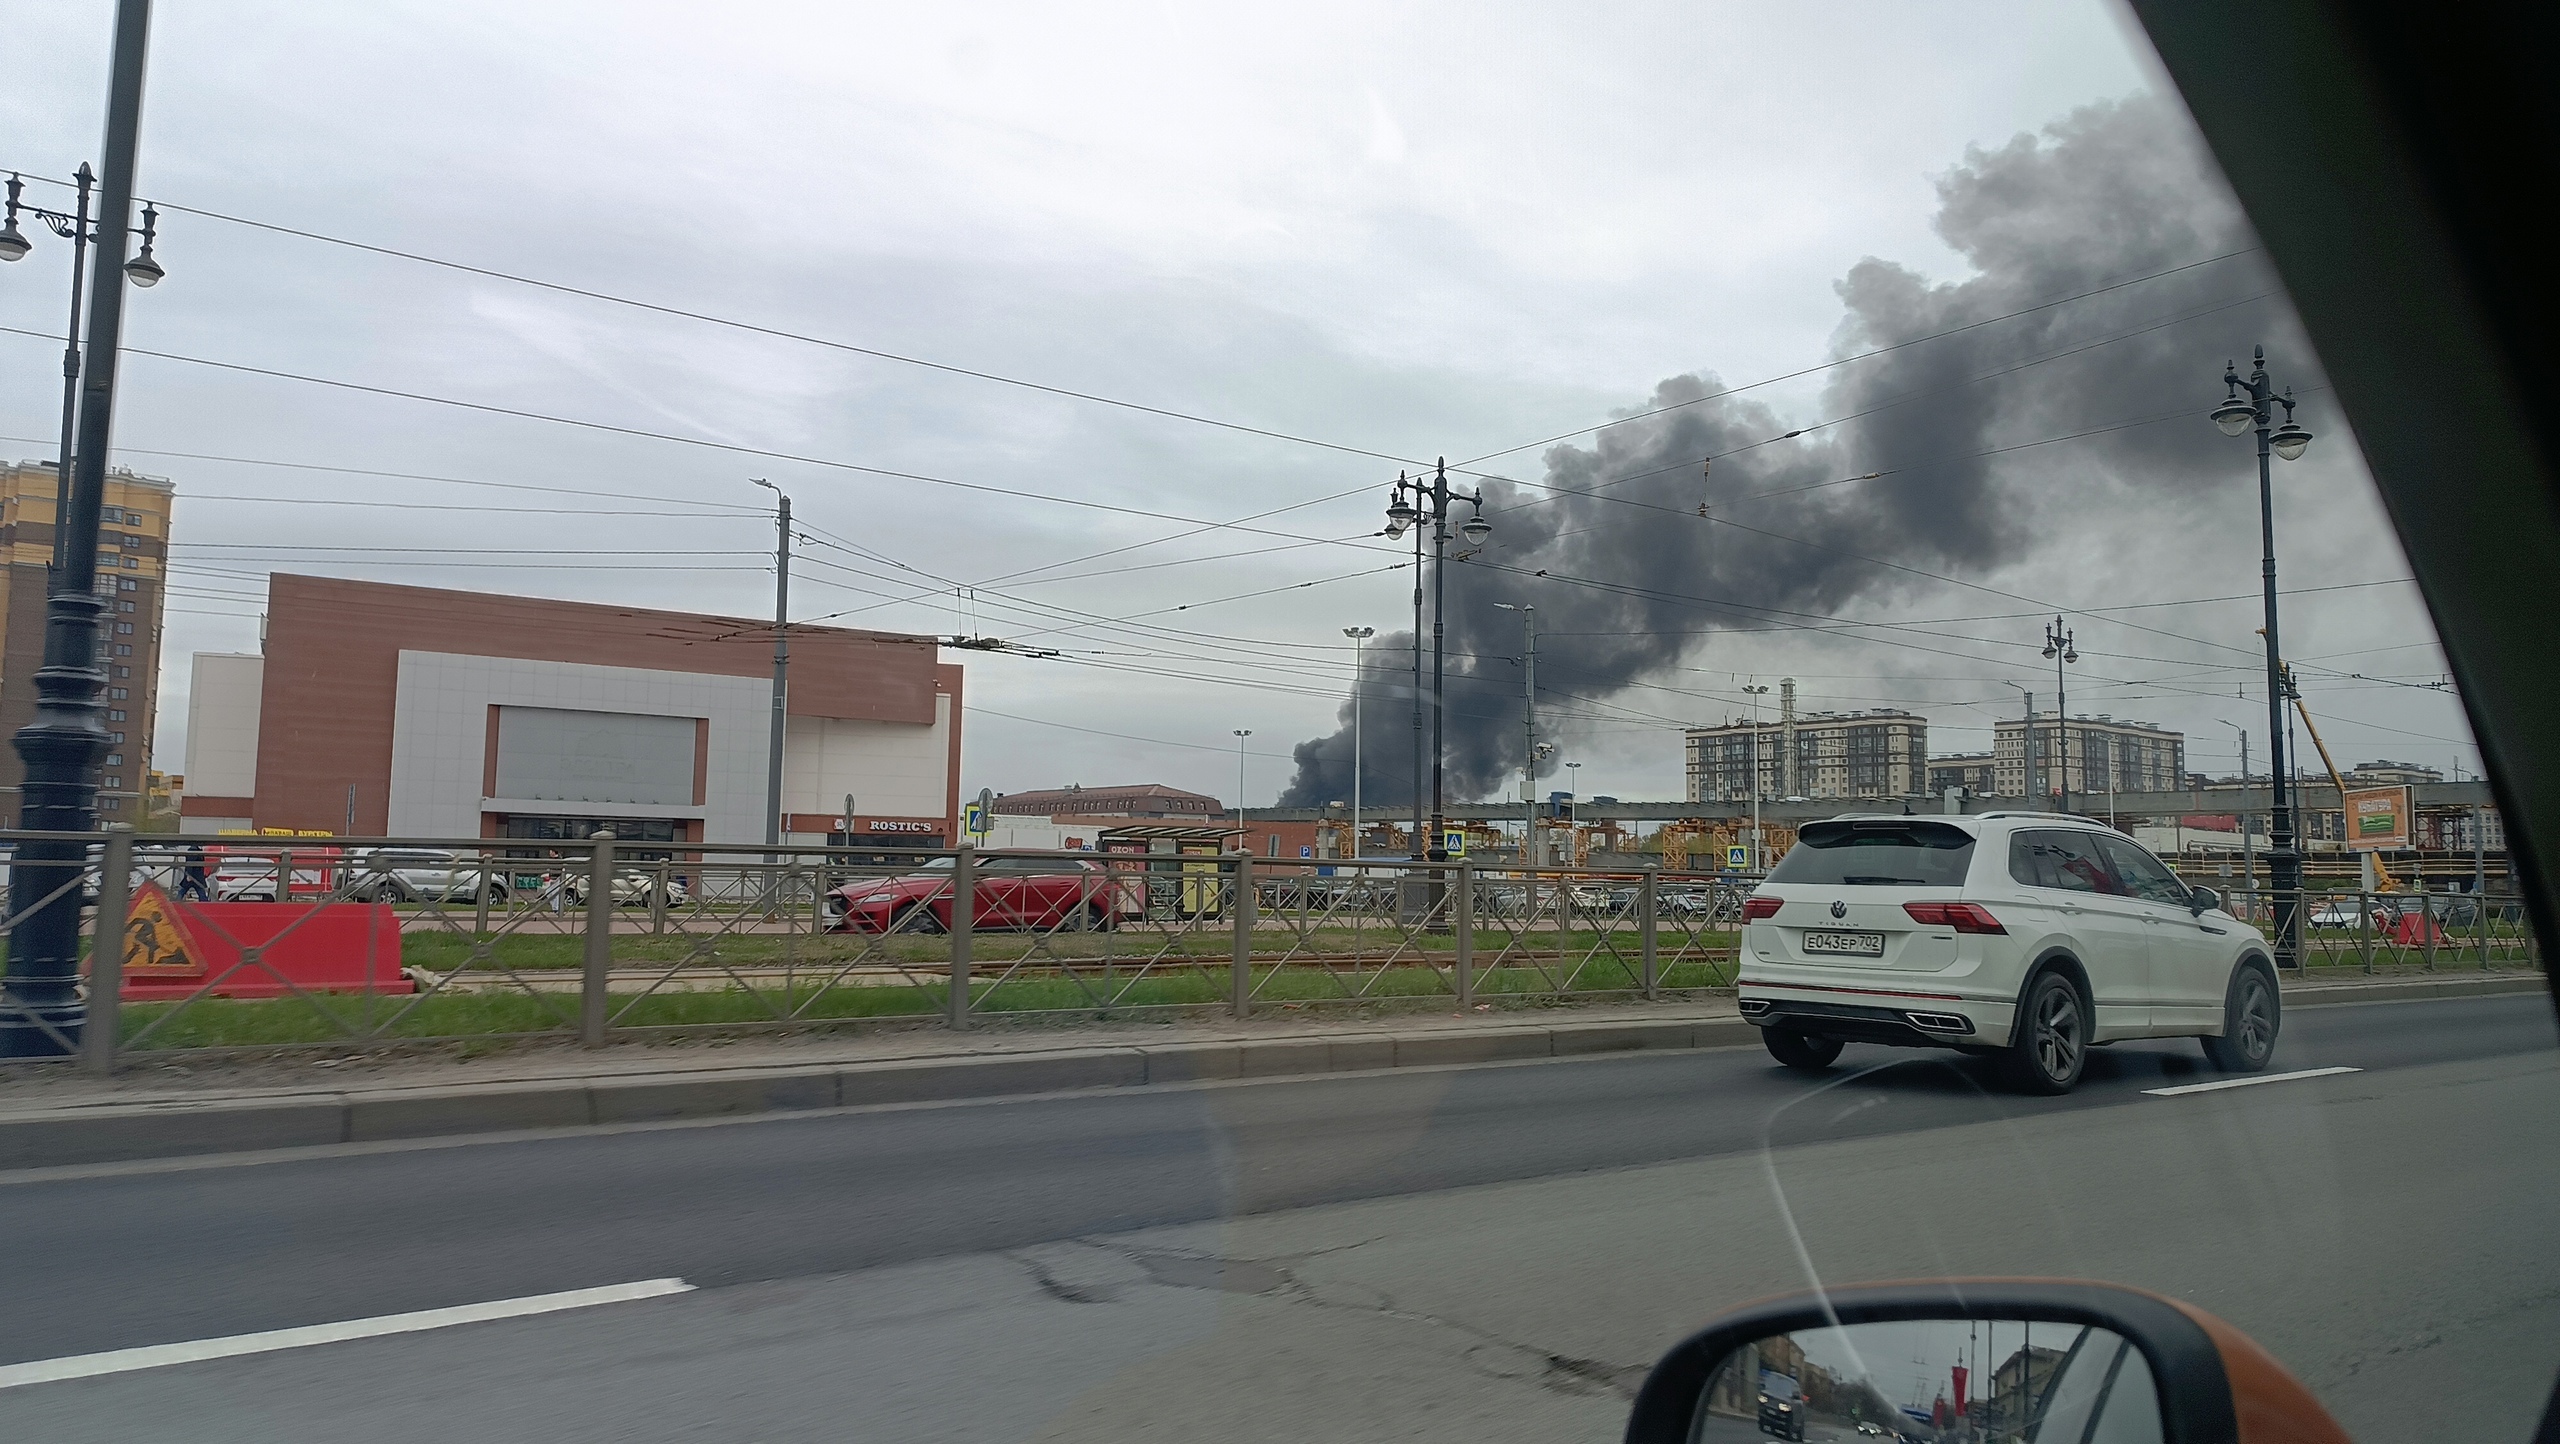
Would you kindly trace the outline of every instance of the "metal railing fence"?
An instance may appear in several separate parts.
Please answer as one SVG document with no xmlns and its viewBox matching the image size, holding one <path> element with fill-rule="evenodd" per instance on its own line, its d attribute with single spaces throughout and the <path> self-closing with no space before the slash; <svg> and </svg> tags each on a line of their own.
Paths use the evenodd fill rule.
<svg viewBox="0 0 2560 1444">
<path fill-rule="evenodd" d="M 843 1027 L 878 1022 L 969 1027 L 981 1021 L 1361 1006 L 1483 1008 L 1499 1001 L 1660 997 L 1732 985 L 1744 879 L 1452 862 L 1278 860 L 1227 854 L 916 850 L 584 840 L 171 837 L 112 831 L 93 838 L 79 881 L 85 905 L 87 1029 L 64 1049 L 92 1069 L 207 1052 L 371 1050 L 410 1045 L 461 1046 Z M 14 1007 L 0 963 L 0 1017 Z M 0 832 L 0 854 L 34 835 Z M 195 944 L 178 959 L 171 937 Z"/>
<path fill-rule="evenodd" d="M 2375 973 L 2540 968 L 2539 947 L 2520 895 L 2510 891 L 2385 893 L 2307 888 L 2298 893 L 2299 961 L 2306 974 L 2325 970 Z M 2269 889 L 2224 890 L 2224 908 L 2274 942 L 2279 894 Z"/>
</svg>

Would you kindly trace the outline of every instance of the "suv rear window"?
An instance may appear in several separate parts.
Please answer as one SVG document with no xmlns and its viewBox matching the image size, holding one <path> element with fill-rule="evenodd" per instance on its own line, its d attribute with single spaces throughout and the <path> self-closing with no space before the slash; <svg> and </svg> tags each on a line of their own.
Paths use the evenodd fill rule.
<svg viewBox="0 0 2560 1444">
<path fill-rule="evenodd" d="M 1797 842 L 1769 873 L 1769 882 L 1862 886 L 1961 887 L 1969 868 L 1975 843 L 1974 834 L 1949 824 L 1918 820 L 1895 819 L 1870 821 L 1837 821 L 1808 824 L 1799 831 Z"/>
</svg>

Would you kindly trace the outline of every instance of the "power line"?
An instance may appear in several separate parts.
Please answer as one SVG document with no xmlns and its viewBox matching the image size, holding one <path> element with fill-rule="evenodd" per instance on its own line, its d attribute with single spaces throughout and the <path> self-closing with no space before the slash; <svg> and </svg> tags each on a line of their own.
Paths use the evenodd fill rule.
<svg viewBox="0 0 2560 1444">
<path fill-rule="evenodd" d="M 1211 529 L 1229 529 L 1293 540 L 1306 540 L 1299 535 L 1024 489 L 1001 487 L 776 450 L 460 399 L 128 346 L 121 353 L 282 380 L 648 440 L 798 464 L 1111 513 L 1172 520 Z M 56 339 L 40 332 L 16 327 L 0 327 L 0 332 L 45 341 Z"/>
<path fill-rule="evenodd" d="M 623 501 L 639 500 L 677 502 L 689 499 L 634 495 L 630 493 L 498 481 L 180 451 L 147 449 L 117 444 L 110 449 L 119 456 L 150 456 L 377 478 L 568 495 Z M 695 504 L 708 509 L 735 510 L 751 516 L 766 516 L 766 510 L 752 505 L 705 499 Z M 54 445 L 56 440 L 0 436 L 0 440 L 36 445 Z M 21 335 L 32 334 L 15 328 L 0 328 Z"/>
<path fill-rule="evenodd" d="M 1484 461 L 1551 444 L 1787 381 L 2042 311 L 2256 252 L 2261 248 L 2251 246 L 2178 265 L 1998 315 L 1687 400 L 1480 455 L 1462 463 L 1470 468 Z"/>
</svg>

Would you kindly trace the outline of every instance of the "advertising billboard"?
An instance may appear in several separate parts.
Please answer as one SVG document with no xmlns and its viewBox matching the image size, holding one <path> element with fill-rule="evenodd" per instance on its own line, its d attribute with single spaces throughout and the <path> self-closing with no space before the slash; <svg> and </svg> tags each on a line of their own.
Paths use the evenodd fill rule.
<svg viewBox="0 0 2560 1444">
<path fill-rule="evenodd" d="M 2412 846 L 2412 818 L 2409 787 L 2402 786 L 2346 790 L 2343 796 L 2346 848 L 2356 851 L 2405 849 Z"/>
</svg>

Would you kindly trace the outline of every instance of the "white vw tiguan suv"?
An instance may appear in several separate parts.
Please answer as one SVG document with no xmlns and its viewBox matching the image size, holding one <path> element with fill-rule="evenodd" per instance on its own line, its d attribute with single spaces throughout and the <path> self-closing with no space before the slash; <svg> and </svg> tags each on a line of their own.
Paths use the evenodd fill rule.
<svg viewBox="0 0 2560 1444">
<path fill-rule="evenodd" d="M 1995 813 L 1970 816 L 1848 816 L 1809 825 L 1744 906 L 1739 1005 L 1779 1062 L 1808 1071 L 1829 1067 L 1847 1041 L 1948 1048 L 1998 1056 L 2013 1085 L 2033 1092 L 2064 1093 L 2080 1078 L 2090 1046 L 2129 1038 L 2197 1036 L 2211 1064 L 2232 1072 L 2262 1070 L 2272 1056 L 2281 1019 L 2275 971 L 2260 933 L 2226 913 L 2212 890 L 2188 887 L 2152 854 L 2116 831 L 2058 814 Z"/>
</svg>

